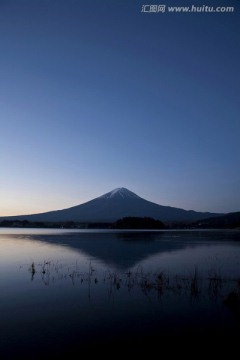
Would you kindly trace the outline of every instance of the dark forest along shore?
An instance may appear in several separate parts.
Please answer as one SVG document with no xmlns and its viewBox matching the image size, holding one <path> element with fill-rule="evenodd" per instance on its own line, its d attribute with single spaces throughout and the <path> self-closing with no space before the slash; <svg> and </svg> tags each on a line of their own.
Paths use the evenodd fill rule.
<svg viewBox="0 0 240 360">
<path fill-rule="evenodd" d="M 2 358 L 32 358 L 34 353 L 38 357 L 68 354 L 77 349 L 107 348 L 112 344 L 122 349 L 141 345 L 152 350 L 161 342 L 162 346 L 170 341 L 208 341 L 217 337 L 219 350 L 227 342 L 232 350 L 239 335 L 240 315 L 240 232 L 232 230 L 174 231 L 75 230 L 43 229 L 13 229 L 1 228 L 0 233 L 0 283 L 1 289 L 0 308 L 1 312 L 0 339 L 0 354 Z"/>
</svg>

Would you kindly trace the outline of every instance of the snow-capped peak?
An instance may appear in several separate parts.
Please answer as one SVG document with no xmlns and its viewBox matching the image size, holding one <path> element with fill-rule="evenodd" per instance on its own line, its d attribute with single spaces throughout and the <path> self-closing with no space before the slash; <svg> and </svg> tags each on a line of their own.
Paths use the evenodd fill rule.
<svg viewBox="0 0 240 360">
<path fill-rule="evenodd" d="M 127 189 L 123 187 L 119 187 L 121 188 L 117 188 L 99 197 L 100 198 L 108 199 L 117 198 L 122 198 L 126 199 L 131 198 L 139 198 L 139 196 Z"/>
</svg>

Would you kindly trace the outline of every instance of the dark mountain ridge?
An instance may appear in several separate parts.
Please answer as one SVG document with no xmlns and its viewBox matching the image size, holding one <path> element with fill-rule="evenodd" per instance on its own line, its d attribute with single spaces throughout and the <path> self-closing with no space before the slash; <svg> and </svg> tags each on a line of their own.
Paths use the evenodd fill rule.
<svg viewBox="0 0 240 360">
<path fill-rule="evenodd" d="M 235 212 L 231 213 L 227 213 L 229 214 L 219 216 L 211 217 L 192 223 L 191 226 L 195 228 L 204 229 L 215 229 L 213 228 L 220 229 L 240 229 L 240 212 Z"/>
</svg>

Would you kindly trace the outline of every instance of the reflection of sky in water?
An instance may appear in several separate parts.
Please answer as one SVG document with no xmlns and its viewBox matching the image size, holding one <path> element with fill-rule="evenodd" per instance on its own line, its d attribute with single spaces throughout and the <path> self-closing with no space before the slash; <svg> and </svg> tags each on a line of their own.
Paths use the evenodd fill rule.
<svg viewBox="0 0 240 360">
<path fill-rule="evenodd" d="M 193 271 L 196 267 L 202 274 L 215 272 L 221 276 L 232 277 L 240 277 L 240 244 L 229 244 L 224 245 L 222 244 L 207 245 L 200 245 L 196 247 L 188 247 L 182 250 L 177 250 L 173 252 L 166 252 L 150 256 L 142 261 L 141 265 L 144 269 L 161 270 L 171 273 L 179 274 L 183 275 Z"/>
<path fill-rule="evenodd" d="M 32 286 L 31 282 L 34 278 L 34 287 L 60 283 L 66 287 L 70 280 L 75 282 L 88 274 L 91 269 L 98 283 L 96 290 L 100 293 L 105 286 L 100 283 L 108 273 L 125 274 L 129 270 L 133 271 L 140 270 L 147 273 L 154 273 L 162 271 L 170 275 L 191 276 L 196 268 L 201 276 L 205 277 L 214 274 L 227 278 L 239 278 L 240 270 L 240 243 L 236 241 L 215 241 L 220 237 L 214 233 L 212 242 L 208 233 L 201 234 L 178 232 L 145 233 L 131 232 L 116 232 L 112 233 L 108 231 L 79 231 L 71 231 L 39 229 L 35 230 L 29 229 L 13 229 L 12 234 L 10 229 L 0 229 L 0 281 L 2 290 L 7 289 L 13 294 L 28 286 Z M 43 278 L 42 273 L 44 261 L 49 263 L 46 267 L 47 272 Z M 35 273 L 31 275 L 31 266 L 34 262 Z"/>
<path fill-rule="evenodd" d="M 114 271 L 131 269 L 140 266 L 149 270 L 163 270 L 171 272 L 182 273 L 190 271 L 196 267 L 201 271 L 215 271 L 227 276 L 239 274 L 240 266 L 240 242 L 231 240 L 231 236 L 236 240 L 236 233 L 240 237 L 239 232 L 228 233 L 224 236 L 216 236 L 216 232 L 210 233 L 159 232 L 161 233 L 116 232 L 112 233 L 108 231 L 89 231 L 69 231 L 38 229 L 0 229 L 0 267 L 2 273 L 9 271 L 14 272 L 19 266 L 34 263 L 41 263 L 45 261 L 58 262 L 71 265 L 76 263 L 85 270 L 89 265 L 90 261 L 99 268 L 108 268 Z"/>
<path fill-rule="evenodd" d="M 161 295 L 156 291 L 148 291 L 135 283 L 128 284 L 126 274 L 129 270 L 140 269 L 153 272 L 161 270 L 171 273 L 188 274 L 196 265 L 201 273 L 212 269 L 224 276 L 239 274 L 240 243 L 236 241 L 218 241 L 218 236 L 211 241 L 209 236 L 206 238 L 199 236 L 194 244 L 194 234 L 181 237 L 171 236 L 171 233 L 150 234 L 93 232 L 80 233 L 74 232 L 39 230 L 35 232 L 31 230 L 4 232 L 1 228 L 0 233 L 0 284 L 1 292 L 0 303 L 1 321 L 0 328 L 1 348 L 9 355 L 9 349 L 18 354 L 22 351 L 27 359 L 24 349 L 30 344 L 34 351 L 40 348 L 49 355 L 52 351 L 51 338 L 56 339 L 58 348 L 62 351 L 74 348 L 74 344 L 96 341 L 100 339 L 107 344 L 109 339 L 120 338 L 124 339 L 135 334 L 137 340 L 148 333 L 167 335 L 186 331 L 190 333 L 208 329 L 232 329 L 236 320 L 222 303 L 223 297 L 217 299 L 201 294 L 201 298 L 194 300 L 189 292 L 184 292 L 166 291 Z M 114 284 L 113 274 L 123 279 L 118 289 Z M 44 261 L 50 262 L 50 268 L 46 267 L 46 274 L 42 273 Z M 30 270 L 33 261 L 36 272 L 33 277 Z M 91 277 L 87 277 L 92 266 Z M 15 343 L 15 348 L 11 348 L 11 343 Z"/>
</svg>

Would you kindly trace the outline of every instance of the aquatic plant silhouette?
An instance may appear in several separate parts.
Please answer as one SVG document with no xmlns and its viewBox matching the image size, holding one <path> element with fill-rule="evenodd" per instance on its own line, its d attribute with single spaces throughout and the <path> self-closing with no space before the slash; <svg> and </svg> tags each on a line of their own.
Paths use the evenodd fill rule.
<svg viewBox="0 0 240 360">
<path fill-rule="evenodd" d="M 29 269 L 31 276 L 31 280 L 34 281 L 40 278 L 44 284 L 48 286 L 52 283 L 70 279 L 73 287 L 77 281 L 81 284 L 88 284 L 88 296 L 90 296 L 91 287 L 101 283 L 109 284 L 109 294 L 113 294 L 123 288 L 127 289 L 129 292 L 135 289 L 140 289 L 146 295 L 156 292 L 159 297 L 169 292 L 173 294 L 184 294 L 190 296 L 190 298 L 196 300 L 200 298 L 201 294 L 208 294 L 209 298 L 214 300 L 223 299 L 225 305 L 232 311 L 236 303 L 240 303 L 240 278 L 223 278 L 217 271 L 212 271 L 209 275 L 204 277 L 200 272 L 196 266 L 192 272 L 187 275 L 175 274 L 170 274 L 163 270 L 155 272 L 146 271 L 140 266 L 134 270 L 129 270 L 125 272 L 110 271 L 110 270 L 98 273 L 97 268 L 94 267 L 90 261 L 88 266 L 88 270 L 83 272 L 81 266 L 77 262 L 71 266 L 65 266 L 59 262 L 53 262 L 45 259 L 42 263 L 36 264 L 33 261 L 30 265 Z M 223 285 L 229 283 L 233 284 L 237 288 L 228 293 L 224 293 Z"/>
</svg>

